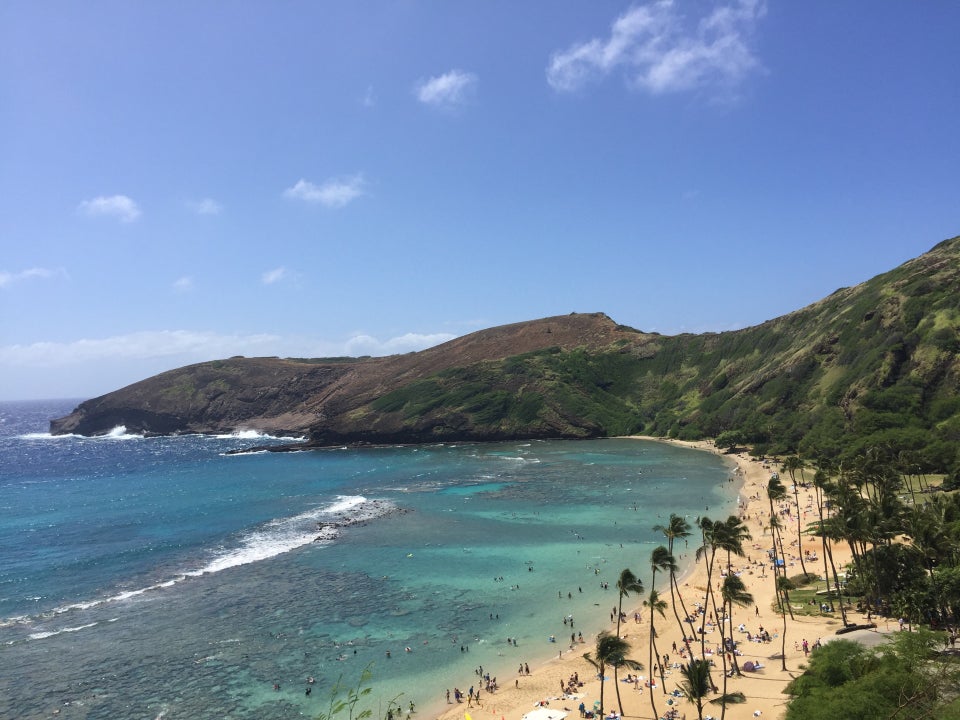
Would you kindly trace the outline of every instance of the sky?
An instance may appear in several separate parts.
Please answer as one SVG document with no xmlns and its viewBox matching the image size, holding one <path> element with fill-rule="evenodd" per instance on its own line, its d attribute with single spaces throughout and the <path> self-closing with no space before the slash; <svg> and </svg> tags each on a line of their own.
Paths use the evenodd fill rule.
<svg viewBox="0 0 960 720">
<path fill-rule="evenodd" d="M 739 329 L 778 317 L 904 263 L 960 231 L 960 48 L 960 3 L 857 0 L 743 1 L 406 0 L 91 2 L 4 0 L 0 5 L 0 399 L 91 398 L 176 366 L 235 355 L 301 357 L 381 355 L 418 350 L 487 327 L 573 312 L 600 312 L 639 330 L 669 334 Z"/>
</svg>

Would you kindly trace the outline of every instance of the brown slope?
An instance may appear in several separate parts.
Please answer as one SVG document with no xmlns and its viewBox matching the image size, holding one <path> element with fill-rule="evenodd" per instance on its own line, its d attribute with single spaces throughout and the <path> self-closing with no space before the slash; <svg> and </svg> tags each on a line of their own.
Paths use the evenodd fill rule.
<svg viewBox="0 0 960 720">
<path fill-rule="evenodd" d="M 304 435 L 323 427 L 336 431 L 338 419 L 382 394 L 445 369 L 495 360 L 552 347 L 568 350 L 579 346 L 594 349 L 639 337 L 635 330 L 619 326 L 603 313 L 585 314 L 574 313 L 482 330 L 423 351 L 380 358 L 308 360 L 239 357 L 193 365 L 163 373 L 81 404 L 70 415 L 51 422 L 51 433 L 103 434 L 122 424 L 131 432 L 154 434 L 231 432 L 242 427 L 280 434 Z"/>
</svg>

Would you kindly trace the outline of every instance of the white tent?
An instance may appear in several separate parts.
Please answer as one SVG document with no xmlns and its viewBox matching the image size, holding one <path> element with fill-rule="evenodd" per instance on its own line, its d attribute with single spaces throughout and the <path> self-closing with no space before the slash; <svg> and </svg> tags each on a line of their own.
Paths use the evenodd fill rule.
<svg viewBox="0 0 960 720">
<path fill-rule="evenodd" d="M 561 709 L 553 709 L 545 707 L 539 707 L 527 713 L 522 716 L 523 720 L 563 720 L 568 714 L 567 712 Z"/>
</svg>

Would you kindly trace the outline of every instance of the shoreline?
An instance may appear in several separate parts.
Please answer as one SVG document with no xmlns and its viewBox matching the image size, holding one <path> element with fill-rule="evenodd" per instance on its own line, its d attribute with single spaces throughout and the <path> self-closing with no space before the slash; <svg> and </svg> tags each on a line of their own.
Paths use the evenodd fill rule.
<svg viewBox="0 0 960 720">
<path fill-rule="evenodd" d="M 743 692 L 747 702 L 727 705 L 726 719 L 782 718 L 789 698 L 783 691 L 791 680 L 801 674 L 805 657 L 804 646 L 833 635 L 840 626 L 840 617 L 798 615 L 787 622 L 785 660 L 780 660 L 782 617 L 774 610 L 775 594 L 771 574 L 767 572 L 765 527 L 770 512 L 763 504 L 767 482 L 774 469 L 767 461 L 750 457 L 746 452 L 723 453 L 709 441 L 684 441 L 648 436 L 629 436 L 634 439 L 671 444 L 716 454 L 732 462 L 735 480 L 731 485 L 727 514 L 737 514 L 747 526 L 753 538 L 744 543 L 746 557 L 733 559 L 734 568 L 754 598 L 754 608 L 736 608 L 730 633 L 738 645 L 740 666 L 749 660 L 762 666 L 759 670 L 728 678 L 727 692 Z M 468 702 L 424 706 L 430 717 L 439 720 L 465 720 L 465 712 L 474 720 L 519 720 L 541 702 L 574 718 L 581 701 L 589 710 L 600 697 L 600 683 L 595 670 L 581 655 L 595 649 L 596 633 L 592 631 L 576 649 L 531 668 L 531 674 L 503 680 L 497 693 L 481 695 L 481 707 Z M 666 672 L 665 687 L 654 689 L 658 716 L 676 708 L 678 718 L 696 718 L 695 704 L 666 694 L 676 688 L 680 677 L 678 661 L 686 662 L 672 651 L 674 642 L 681 649 L 684 641 L 672 615 L 669 595 L 661 595 L 668 603 L 665 616 L 657 619 L 658 652 L 670 654 L 671 669 Z M 621 634 L 631 645 L 630 656 L 645 664 L 640 676 L 647 678 L 649 622 L 639 598 L 630 597 L 631 606 L 623 605 L 628 620 L 621 625 Z M 691 557 L 677 581 L 688 609 L 705 598 L 706 589 L 706 566 Z M 792 576 L 800 573 L 800 553 L 820 553 L 820 542 L 814 537 L 804 537 L 802 549 L 796 535 L 797 516 L 791 514 L 783 536 Z M 650 705 L 650 688 L 624 683 L 620 690 L 625 717 L 656 720 Z M 798 507 L 791 492 L 781 508 L 798 513 L 802 521 L 811 522 L 812 492 L 801 488 Z M 576 673 L 582 683 L 576 696 L 561 696 L 557 688 Z M 742 625 L 755 636 L 761 626 L 773 637 L 769 643 L 750 642 L 736 627 Z M 616 690 L 608 679 L 604 692 L 604 711 L 617 710 Z M 719 634 L 705 623 L 708 649 L 719 645 Z M 705 698 L 704 715 L 719 715 L 721 708 L 709 702 L 713 695 Z M 712 674 L 715 685 L 722 687 L 722 664 L 718 661 Z M 833 548 L 838 566 L 850 561 L 841 547 Z M 602 616 L 590 621 L 589 628 L 611 629 Z M 638 611 L 642 619 L 639 626 L 629 619 Z M 699 642 L 691 645 L 693 657 L 699 655 Z"/>
<path fill-rule="evenodd" d="M 423 703 L 423 715 L 440 720 L 463 720 L 465 711 L 470 713 L 473 720 L 477 720 L 490 710 L 492 720 L 518 720 L 541 700 L 552 701 L 557 695 L 560 682 L 577 673 L 582 682 L 595 672 L 583 658 L 583 652 L 593 652 L 597 635 L 602 631 L 614 629 L 616 624 L 603 617 L 603 610 L 598 607 L 596 615 L 578 622 L 578 626 L 590 629 L 583 632 L 584 640 L 571 650 L 568 643 L 557 643 L 557 647 L 563 649 L 561 657 L 556 654 L 534 658 L 530 665 L 531 675 L 499 677 L 499 690 L 494 694 L 483 693 L 481 697 L 482 707 L 469 706 L 465 697 L 462 703 L 445 703 L 442 698 L 436 703 Z M 621 636 L 634 641 L 632 656 L 646 664 L 646 630 L 649 620 L 642 605 L 642 597 L 633 595 L 624 599 L 623 610 L 627 618 L 621 625 Z M 741 502 L 744 480 L 738 464 L 721 453 L 714 453 L 726 461 L 729 477 L 721 483 L 724 497 L 721 509 L 723 517 L 737 512 Z M 681 568 L 676 577 L 681 591 L 696 575 L 700 566 L 694 556 L 700 540 L 691 535 L 689 547 L 675 554 Z M 645 591 L 649 593 L 648 556 L 638 556 L 625 565 L 639 570 Z M 626 436 L 611 439 L 648 441 L 664 443 L 665 439 L 647 436 Z M 656 587 L 669 602 L 667 577 L 657 577 Z M 711 451 L 692 442 L 665 441 L 692 449 Z M 464 681 L 462 690 L 479 680 L 475 677 Z M 693 587 L 688 587 L 683 594 L 685 602 L 692 595 Z M 642 617 L 638 626 L 632 618 L 638 611 Z M 670 623 L 676 624 L 668 608 L 667 617 Z M 565 704 L 575 712 L 579 700 L 573 705 Z M 605 696 L 605 708 L 612 708 Z M 635 638 L 644 637 L 642 646 Z M 587 705 L 600 696 L 597 692 Z M 510 682 L 519 679 L 519 687 Z M 687 517 L 694 529 L 693 518 Z M 543 612 L 551 612 L 545 606 Z"/>
</svg>

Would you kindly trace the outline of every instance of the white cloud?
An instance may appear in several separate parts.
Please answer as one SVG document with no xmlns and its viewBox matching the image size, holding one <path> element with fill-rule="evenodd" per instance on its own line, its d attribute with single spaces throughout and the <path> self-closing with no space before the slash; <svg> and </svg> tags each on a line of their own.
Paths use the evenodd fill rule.
<svg viewBox="0 0 960 720">
<path fill-rule="evenodd" d="M 66 277 L 66 272 L 63 268 L 53 269 L 34 267 L 15 273 L 4 271 L 0 271 L 0 288 L 4 288 L 20 282 L 37 279 L 49 279 L 55 277 Z"/>
<path fill-rule="evenodd" d="M 232 335 L 187 331 L 143 331 L 130 334 L 98 339 L 82 339 L 69 342 L 40 342 L 24 345 L 0 346 L 0 365 L 43 367 L 67 366 L 85 362 L 107 360 L 133 360 L 184 355 L 212 358 L 227 357 L 237 354 L 275 354 L 271 351 L 280 341 L 279 336 L 263 334 L 247 335 Z"/>
<path fill-rule="evenodd" d="M 452 107 L 461 104 L 466 101 L 478 82 L 477 77 L 470 73 L 455 69 L 444 74 L 418 83 L 415 89 L 416 95 L 420 102 L 437 107 Z"/>
<path fill-rule="evenodd" d="M 382 341 L 367 334 L 355 335 L 345 343 L 345 355 L 350 356 L 360 356 L 365 355 L 378 356 L 404 353 L 423 349 L 434 346 L 455 338 L 455 335 L 447 333 L 421 334 L 415 333 L 408 333 Z"/>
<path fill-rule="evenodd" d="M 285 278 L 288 274 L 286 267 L 278 267 L 278 268 L 262 273 L 261 279 L 262 283 L 268 285 L 274 284 Z"/>
<path fill-rule="evenodd" d="M 173 331 L 144 331 L 98 339 L 82 339 L 66 342 L 38 342 L 30 344 L 0 346 L 0 366 L 55 367 L 108 360 L 137 360 L 181 356 L 188 362 L 229 357 L 235 355 L 257 356 L 320 357 L 372 355 L 379 356 L 421 350 L 456 337 L 448 333 L 426 334 L 408 333 L 382 341 L 369 335 L 359 334 L 344 341 L 319 341 L 315 339 L 267 334 L 227 335 L 211 332 L 177 330 Z"/>
<path fill-rule="evenodd" d="M 552 55 L 547 70 L 547 81 L 556 91 L 575 91 L 593 79 L 605 76 L 620 68 L 633 86 L 654 94 L 691 90 L 706 86 L 733 87 L 760 65 L 749 44 L 757 21 L 765 14 L 764 0 L 736 0 L 734 4 L 716 8 L 693 27 L 677 9 L 674 0 L 661 0 L 632 8 L 615 20 L 608 38 L 594 38 Z"/>
<path fill-rule="evenodd" d="M 372 108 L 376 105 L 377 99 L 372 85 L 367 87 L 363 98 L 362 103 L 364 107 Z"/>
<path fill-rule="evenodd" d="M 210 198 L 204 198 L 198 201 L 192 201 L 188 202 L 188 207 L 194 212 L 201 215 L 219 215 L 223 209 L 222 205 L 216 201 Z"/>
<path fill-rule="evenodd" d="M 193 278 L 189 276 L 183 276 L 175 281 L 173 284 L 173 289 L 177 292 L 189 292 L 193 287 Z"/>
<path fill-rule="evenodd" d="M 140 218 L 141 212 L 136 202 L 124 195 L 114 195 L 112 196 L 100 196 L 90 200 L 84 200 L 78 205 L 78 210 L 89 217 L 114 217 L 123 222 L 132 222 Z"/>
<path fill-rule="evenodd" d="M 285 190 L 283 194 L 287 197 L 321 205 L 332 208 L 340 208 L 365 194 L 365 182 L 361 174 L 343 179 L 331 179 L 318 186 L 304 179 L 300 179 L 295 185 Z"/>
<path fill-rule="evenodd" d="M 376 356 L 421 350 L 456 336 L 444 333 L 431 335 L 409 333 L 381 341 L 369 335 L 358 334 L 345 340 L 321 340 L 299 336 L 282 336 L 269 334 L 227 335 L 211 332 L 177 330 L 173 331 L 143 331 L 113 337 L 0 346 L 0 377 L 4 378 L 5 399 L 93 397 L 164 371 L 189 364 L 234 356 L 331 357 L 366 355 Z"/>
</svg>

